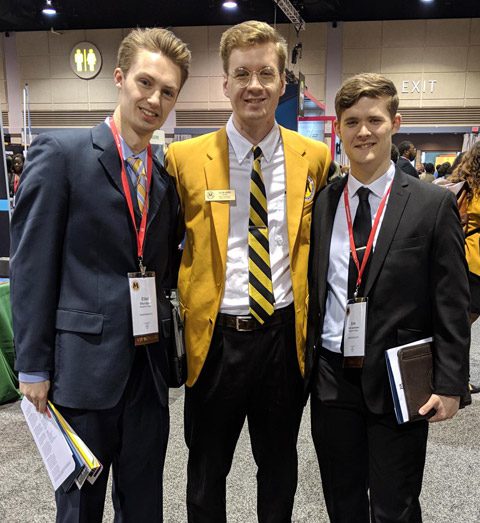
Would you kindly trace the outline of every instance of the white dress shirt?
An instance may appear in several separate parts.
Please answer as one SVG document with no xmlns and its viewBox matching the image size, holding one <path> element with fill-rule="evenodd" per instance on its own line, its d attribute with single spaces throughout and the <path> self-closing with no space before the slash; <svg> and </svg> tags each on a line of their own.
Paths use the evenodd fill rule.
<svg viewBox="0 0 480 523">
<path fill-rule="evenodd" d="M 225 290 L 220 309 L 222 313 L 238 315 L 247 315 L 249 311 L 248 280 L 248 228 L 250 205 L 250 179 L 253 162 L 252 144 L 237 131 L 231 117 L 227 123 L 226 130 L 229 143 L 229 163 L 230 189 L 235 190 L 235 201 L 230 203 L 230 217 L 227 253 Z M 276 122 L 271 131 L 258 145 L 262 151 L 261 168 L 267 197 L 270 261 L 275 302 L 275 309 L 282 308 L 293 302 L 293 295 L 290 271 L 286 208 L 285 163 L 283 145 L 278 125 Z"/>
<path fill-rule="evenodd" d="M 322 336 L 322 347 L 334 352 L 340 353 L 346 310 L 348 287 L 348 274 L 350 254 L 349 236 L 345 208 L 344 197 L 342 192 L 337 208 L 334 221 L 330 246 L 329 263 L 327 278 L 327 297 Z M 369 185 L 364 185 L 352 175 L 348 175 L 347 183 L 352 222 L 356 213 L 359 201 L 357 192 L 360 187 L 366 187 L 370 189 L 369 200 L 373 223 L 382 198 L 388 190 L 394 177 L 395 171 L 395 166 L 392 162 L 387 172 Z M 373 256 L 377 238 L 379 234 L 388 203 L 388 199 L 374 238 L 373 248 L 370 256 Z"/>
</svg>

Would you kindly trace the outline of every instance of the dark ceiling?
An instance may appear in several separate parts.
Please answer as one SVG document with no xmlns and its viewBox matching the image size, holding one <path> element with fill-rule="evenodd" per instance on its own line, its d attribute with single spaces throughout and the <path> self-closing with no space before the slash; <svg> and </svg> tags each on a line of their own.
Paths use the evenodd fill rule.
<svg viewBox="0 0 480 523">
<path fill-rule="evenodd" d="M 46 0 L 0 0 L 0 31 L 16 31 L 47 30 L 53 27 L 57 30 L 74 29 L 128 27 L 229 25 L 250 19 L 282 23 L 288 21 L 273 0 L 238 0 L 239 6 L 237 12 L 227 11 L 220 7 L 221 1 L 214 0 L 51 0 L 59 12 L 55 17 L 47 17 L 40 12 Z M 420 0 L 292 0 L 292 4 L 297 8 L 306 22 L 372 20 L 417 19 L 428 18 L 471 18 L 480 17 L 480 0 L 434 0 L 430 3 L 424 3 Z"/>
</svg>

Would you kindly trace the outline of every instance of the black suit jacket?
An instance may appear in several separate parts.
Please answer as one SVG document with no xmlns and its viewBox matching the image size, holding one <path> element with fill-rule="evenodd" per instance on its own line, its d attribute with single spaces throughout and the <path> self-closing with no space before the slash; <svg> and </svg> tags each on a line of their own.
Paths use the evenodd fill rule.
<svg viewBox="0 0 480 523">
<path fill-rule="evenodd" d="M 469 314 L 469 293 L 464 248 L 464 241 L 455 200 L 452 194 L 444 189 L 424 183 L 405 174 L 397 167 L 390 195 L 365 284 L 365 294 L 368 298 L 366 353 L 362 375 L 362 386 L 367 407 L 374 413 L 385 413 L 393 410 L 385 361 L 385 351 L 389 348 L 428 337 L 434 336 L 434 392 L 449 395 L 465 395 L 468 379 L 468 353 L 470 341 Z M 328 186 L 318 195 L 313 212 L 309 275 L 310 292 L 306 360 L 306 386 L 313 382 L 312 392 L 323 401 L 341 401 L 342 391 L 338 389 L 335 379 L 320 377 L 316 368 L 325 311 L 330 244 L 335 213 L 346 182 L 346 177 Z"/>
<path fill-rule="evenodd" d="M 121 184 L 121 163 L 108 125 L 104 123 L 92 129 L 46 133 L 36 138 L 29 151 L 28 158 L 17 195 L 11 226 L 11 290 L 17 371 L 49 371 L 51 378 L 51 399 L 60 405 L 73 408 L 106 409 L 117 404 L 126 385 L 135 353 L 127 273 L 138 271 L 136 238 Z M 173 183 L 160 164 L 154 161 L 144 258 L 147 270 L 155 271 L 161 342 L 149 346 L 147 353 L 161 402 L 166 406 L 168 400 L 166 347 L 169 340 L 170 307 L 161 290 L 171 287 L 174 279 L 171 269 L 175 246 L 175 237 L 178 203 Z"/>
<path fill-rule="evenodd" d="M 401 156 L 399 156 L 397 163 L 397 165 L 401 170 L 410 175 L 418 179 L 420 177 L 419 176 L 416 170 L 412 164 L 405 158 Z"/>
</svg>

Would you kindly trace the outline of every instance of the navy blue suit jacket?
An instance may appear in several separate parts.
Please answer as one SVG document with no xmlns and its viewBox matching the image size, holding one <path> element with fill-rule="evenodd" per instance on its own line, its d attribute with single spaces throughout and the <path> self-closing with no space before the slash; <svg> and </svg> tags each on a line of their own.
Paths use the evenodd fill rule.
<svg viewBox="0 0 480 523">
<path fill-rule="evenodd" d="M 108 125 L 104 123 L 90 130 L 75 130 L 40 134 L 32 144 L 17 195 L 11 226 L 11 290 L 17 371 L 49 371 L 51 378 L 50 398 L 57 404 L 72 408 L 95 409 L 111 408 L 119 401 L 128 379 L 135 352 L 133 337 L 127 273 L 138 271 L 136 238 L 121 184 L 121 163 Z M 168 389 L 166 383 L 168 364 L 166 353 L 170 327 L 170 307 L 161 290 L 174 286 L 173 261 L 175 255 L 178 202 L 173 183 L 160 164 L 154 163 L 153 168 L 144 258 L 147 269 L 156 273 L 158 310 L 161 335 L 159 342 L 148 346 L 147 354 L 162 405 L 167 405 Z"/>
</svg>

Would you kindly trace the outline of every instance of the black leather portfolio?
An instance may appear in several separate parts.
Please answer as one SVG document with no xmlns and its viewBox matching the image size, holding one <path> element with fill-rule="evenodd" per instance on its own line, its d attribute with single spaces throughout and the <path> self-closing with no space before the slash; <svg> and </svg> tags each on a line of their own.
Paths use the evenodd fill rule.
<svg viewBox="0 0 480 523">
<path fill-rule="evenodd" d="M 418 414 L 419 408 L 427 402 L 432 393 L 433 364 L 432 355 L 432 344 L 428 342 L 403 348 L 398 351 L 398 360 L 409 418 L 408 421 L 413 421 L 427 417 Z"/>
</svg>

